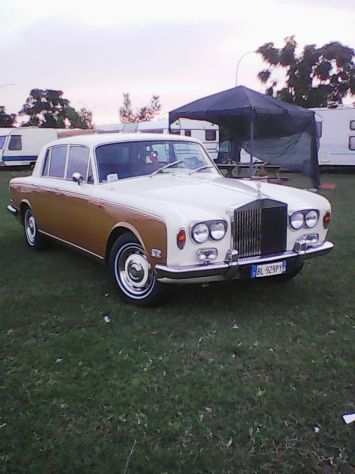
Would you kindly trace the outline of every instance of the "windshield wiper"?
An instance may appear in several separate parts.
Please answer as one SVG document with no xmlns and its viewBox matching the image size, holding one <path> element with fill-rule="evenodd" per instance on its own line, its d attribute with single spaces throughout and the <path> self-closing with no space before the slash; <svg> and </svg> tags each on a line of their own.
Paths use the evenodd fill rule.
<svg viewBox="0 0 355 474">
<path fill-rule="evenodd" d="M 213 166 L 211 165 L 204 165 L 202 166 L 201 166 L 195 169 L 189 173 L 191 175 L 195 173 L 199 172 L 205 169 L 213 168 Z"/>
<path fill-rule="evenodd" d="M 177 161 L 170 163 L 167 164 L 150 174 L 151 177 L 158 174 L 164 170 L 176 165 L 180 164 L 181 163 L 185 161 L 183 160 L 177 160 Z"/>
</svg>

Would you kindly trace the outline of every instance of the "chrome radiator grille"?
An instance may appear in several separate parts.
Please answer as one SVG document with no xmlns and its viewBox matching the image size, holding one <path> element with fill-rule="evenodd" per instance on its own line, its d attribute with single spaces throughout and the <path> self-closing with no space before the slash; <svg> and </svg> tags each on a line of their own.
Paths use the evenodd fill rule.
<svg viewBox="0 0 355 474">
<path fill-rule="evenodd" d="M 287 232 L 287 204 L 269 199 L 260 199 L 235 210 L 234 215 L 234 248 L 237 250 L 240 257 L 248 257 L 281 253 L 286 250 Z"/>
<path fill-rule="evenodd" d="M 238 251 L 240 257 L 261 255 L 261 242 L 262 234 L 261 230 L 262 218 L 262 208 L 253 208 L 251 209 L 243 210 L 236 212 L 235 227 L 235 247 Z"/>
</svg>

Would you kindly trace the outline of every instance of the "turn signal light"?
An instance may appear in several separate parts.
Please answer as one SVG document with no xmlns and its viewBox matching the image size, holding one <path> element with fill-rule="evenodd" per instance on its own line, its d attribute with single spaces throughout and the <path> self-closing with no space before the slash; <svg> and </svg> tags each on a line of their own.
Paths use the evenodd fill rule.
<svg viewBox="0 0 355 474">
<path fill-rule="evenodd" d="M 185 245 L 186 241 L 186 233 L 184 229 L 182 229 L 178 232 L 177 237 L 177 246 L 179 249 L 183 249 Z"/>
<path fill-rule="evenodd" d="M 328 227 L 331 221 L 331 213 L 328 211 L 327 211 L 324 216 L 323 219 L 323 224 L 325 228 L 329 228 Z"/>
</svg>

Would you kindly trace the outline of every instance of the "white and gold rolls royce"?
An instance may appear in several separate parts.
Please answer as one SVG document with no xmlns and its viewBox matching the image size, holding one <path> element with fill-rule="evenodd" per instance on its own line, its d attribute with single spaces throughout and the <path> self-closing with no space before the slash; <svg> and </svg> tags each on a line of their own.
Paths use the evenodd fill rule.
<svg viewBox="0 0 355 474">
<path fill-rule="evenodd" d="M 140 304 L 151 303 L 157 299 L 166 282 L 205 282 L 228 279 L 269 277 L 284 280 L 294 277 L 302 268 L 305 259 L 328 253 L 334 245 L 326 239 L 332 209 L 325 198 L 317 194 L 293 188 L 246 179 L 238 180 L 223 177 L 198 140 L 174 135 L 140 134 L 105 135 L 67 137 L 50 143 L 42 150 L 31 176 L 12 179 L 10 183 L 11 201 L 7 209 L 19 218 L 24 227 L 25 240 L 29 247 L 36 249 L 43 248 L 51 238 L 83 251 L 107 263 L 123 299 Z"/>
</svg>

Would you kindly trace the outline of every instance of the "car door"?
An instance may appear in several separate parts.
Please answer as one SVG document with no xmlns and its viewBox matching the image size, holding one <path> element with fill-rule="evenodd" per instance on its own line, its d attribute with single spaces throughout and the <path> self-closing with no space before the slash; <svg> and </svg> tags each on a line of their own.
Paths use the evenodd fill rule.
<svg viewBox="0 0 355 474">
<path fill-rule="evenodd" d="M 62 188 L 64 181 L 67 157 L 68 145 L 55 145 L 47 149 L 40 178 L 40 186 L 34 189 L 32 197 L 32 205 L 40 230 L 55 237 L 61 237 L 63 234 L 63 227 L 67 225 L 65 217 L 65 209 L 63 205 L 63 192 Z"/>
<path fill-rule="evenodd" d="M 69 145 L 65 174 L 65 178 L 60 187 L 61 195 L 61 209 L 60 238 L 84 249 L 88 249 L 88 238 L 87 234 L 90 217 L 88 214 L 88 194 L 90 193 L 93 181 L 91 164 L 90 159 L 90 149 L 82 145 Z M 81 178 L 78 182 L 73 180 L 73 174 L 81 175 Z"/>
</svg>

